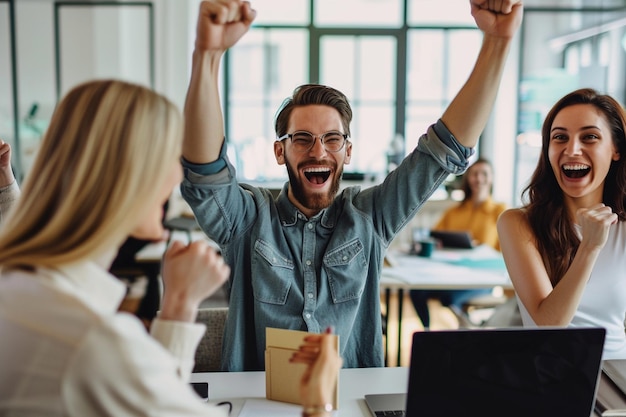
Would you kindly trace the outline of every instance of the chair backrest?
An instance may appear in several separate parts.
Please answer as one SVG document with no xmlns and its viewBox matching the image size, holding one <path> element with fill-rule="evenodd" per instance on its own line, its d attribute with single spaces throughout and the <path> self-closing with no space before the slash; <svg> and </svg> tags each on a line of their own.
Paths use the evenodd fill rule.
<svg viewBox="0 0 626 417">
<path fill-rule="evenodd" d="M 198 346 L 195 357 L 195 364 L 193 372 L 208 372 L 221 370 L 221 355 L 223 334 L 226 320 L 228 313 L 228 307 L 218 307 L 216 308 L 203 308 L 199 309 L 196 321 L 206 325 L 206 331 Z"/>
</svg>

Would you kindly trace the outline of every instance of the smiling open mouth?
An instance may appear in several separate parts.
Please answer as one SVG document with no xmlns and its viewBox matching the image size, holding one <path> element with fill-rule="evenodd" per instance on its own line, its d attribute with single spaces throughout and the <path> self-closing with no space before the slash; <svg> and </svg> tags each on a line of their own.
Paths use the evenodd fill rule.
<svg viewBox="0 0 626 417">
<path fill-rule="evenodd" d="M 331 171 L 328 167 L 319 167 L 317 168 L 307 168 L 304 173 L 308 181 L 314 184 L 321 184 L 325 183 L 328 179 L 330 175 Z"/>
<path fill-rule="evenodd" d="M 580 164 L 568 164 L 561 167 L 562 171 L 566 177 L 571 178 L 582 178 L 590 172 L 590 168 L 588 165 Z"/>
</svg>

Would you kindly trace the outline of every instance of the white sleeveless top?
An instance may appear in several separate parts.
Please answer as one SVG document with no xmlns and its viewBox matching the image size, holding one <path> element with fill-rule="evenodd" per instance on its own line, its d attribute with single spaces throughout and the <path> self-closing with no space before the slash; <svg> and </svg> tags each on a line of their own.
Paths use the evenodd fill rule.
<svg viewBox="0 0 626 417">
<path fill-rule="evenodd" d="M 568 327 L 604 327 L 606 331 L 603 359 L 626 359 L 626 338 L 625 329 L 626 307 L 626 221 L 620 221 L 616 224 L 611 226 L 607 242 L 598 257 L 575 314 Z M 526 309 L 518 298 L 518 303 L 524 327 L 537 327 Z"/>
</svg>

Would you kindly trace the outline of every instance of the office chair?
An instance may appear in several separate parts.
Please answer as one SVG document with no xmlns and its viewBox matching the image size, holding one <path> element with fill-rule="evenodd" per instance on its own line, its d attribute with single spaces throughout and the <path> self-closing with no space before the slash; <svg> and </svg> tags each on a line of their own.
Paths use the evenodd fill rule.
<svg viewBox="0 0 626 417">
<path fill-rule="evenodd" d="M 215 307 L 211 308 L 203 308 L 199 309 L 196 321 L 206 325 L 206 331 L 199 344 L 196 352 L 193 372 L 209 372 L 221 370 L 221 358 L 222 342 L 225 325 L 228 314 L 228 307 Z"/>
</svg>

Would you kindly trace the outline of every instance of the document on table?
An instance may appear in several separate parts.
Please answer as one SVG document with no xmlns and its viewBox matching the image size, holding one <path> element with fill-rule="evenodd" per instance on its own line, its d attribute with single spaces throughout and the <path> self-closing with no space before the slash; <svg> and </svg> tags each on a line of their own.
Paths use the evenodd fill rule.
<svg viewBox="0 0 626 417">
<path fill-rule="evenodd" d="M 464 287 L 493 285 L 494 286 L 508 284 L 508 279 L 505 274 L 483 270 L 479 270 L 467 267 L 453 265 L 439 264 L 423 264 L 410 262 L 393 268 L 388 268 L 383 271 L 383 275 L 389 277 L 394 278 L 409 284 L 416 284 L 427 285 L 431 284 L 436 286 L 444 283 L 448 286 L 458 285 Z"/>
<path fill-rule="evenodd" d="M 486 287 L 504 285 L 511 285 L 500 254 L 494 257 L 493 249 L 476 248 L 472 250 L 450 251 L 436 251 L 431 258 L 424 258 L 413 255 L 406 255 L 394 256 L 395 260 L 392 267 L 383 268 L 383 275 L 416 286 L 427 288 L 437 288 L 441 287 L 460 288 Z"/>
<path fill-rule="evenodd" d="M 302 413 L 302 406 L 286 403 L 257 398 L 253 399 L 246 399 L 246 400 L 239 414 L 239 417 L 301 417 Z"/>
<path fill-rule="evenodd" d="M 507 270 L 501 253 L 489 246 L 485 245 L 481 245 L 472 249 L 448 250 L 443 250 L 435 251 L 431 259 L 434 261 L 443 262 L 455 265 L 468 267 L 476 269 L 499 271 L 503 272 Z"/>
</svg>

